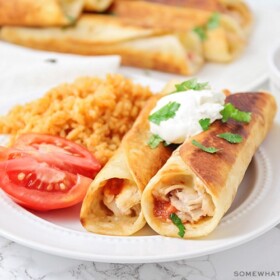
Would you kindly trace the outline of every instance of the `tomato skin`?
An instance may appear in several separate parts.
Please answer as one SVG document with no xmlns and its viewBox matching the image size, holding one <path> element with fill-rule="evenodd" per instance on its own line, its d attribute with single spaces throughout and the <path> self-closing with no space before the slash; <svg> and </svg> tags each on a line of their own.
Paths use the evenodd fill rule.
<svg viewBox="0 0 280 280">
<path fill-rule="evenodd" d="M 91 153 L 83 147 L 64 138 L 48 135 L 32 133 L 22 135 L 17 139 L 13 147 L 8 148 L 4 147 L 0 147 L 0 187 L 14 200 L 21 205 L 30 209 L 41 211 L 45 211 L 69 207 L 74 205 L 82 201 L 93 178 L 101 168 L 101 166 Z"/>
<path fill-rule="evenodd" d="M 24 153 L 30 154 L 40 162 L 47 162 L 51 166 L 66 170 L 72 173 L 76 174 L 80 174 L 93 179 L 100 170 L 101 166 L 94 156 L 85 148 L 73 142 L 63 138 L 45 134 L 29 133 L 27 134 L 23 134 L 18 137 L 13 147 L 14 148 L 23 152 Z"/>
<path fill-rule="evenodd" d="M 51 135 L 47 134 L 33 133 L 25 133 L 27 134 L 22 134 L 17 138 L 15 143 L 14 146 L 32 146 L 34 147 L 43 143 L 53 145 L 59 147 L 70 147 L 69 152 L 77 153 L 77 154 L 81 155 L 85 158 L 91 159 L 94 158 L 92 154 L 80 145 L 61 137 Z"/>
<path fill-rule="evenodd" d="M 19 158 L 0 162 L 0 187 L 14 200 L 21 205 L 33 210 L 44 211 L 69 207 L 74 205 L 82 201 L 92 180 L 79 174 L 72 174 L 66 171 L 59 170 L 49 167 L 47 163 L 39 163 L 34 159 L 30 157 Z M 41 176 L 41 181 L 37 182 L 39 183 L 43 181 L 48 185 L 61 182 L 59 179 L 55 179 L 56 175 L 59 175 L 58 178 L 64 174 L 63 178 L 69 179 L 68 182 L 75 182 L 75 184 L 71 186 L 69 185 L 65 191 L 59 190 L 53 190 L 49 191 L 45 189 L 39 189 L 35 187 L 28 187 L 28 183 L 22 185 L 14 180 L 12 174 L 15 178 L 22 174 L 36 174 L 36 172 L 47 176 Z M 52 178 L 48 178 L 50 174 L 53 174 Z"/>
</svg>

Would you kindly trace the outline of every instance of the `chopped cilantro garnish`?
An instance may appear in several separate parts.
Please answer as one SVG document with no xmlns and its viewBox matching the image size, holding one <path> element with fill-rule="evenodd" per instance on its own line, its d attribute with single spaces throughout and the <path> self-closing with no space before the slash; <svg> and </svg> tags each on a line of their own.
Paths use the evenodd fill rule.
<svg viewBox="0 0 280 280">
<path fill-rule="evenodd" d="M 164 106 L 160 109 L 149 116 L 149 121 L 150 121 L 158 125 L 163 121 L 165 121 L 169 119 L 174 118 L 175 115 L 177 110 L 178 110 L 181 105 L 180 103 L 174 102 L 170 102 Z"/>
<path fill-rule="evenodd" d="M 222 116 L 222 122 L 226 122 L 230 119 L 233 119 L 240 122 L 244 122 L 249 123 L 251 119 L 251 113 L 238 110 L 234 105 L 230 103 L 226 103 L 223 110 L 220 112 Z"/>
<path fill-rule="evenodd" d="M 198 83 L 196 78 L 182 82 L 181 84 L 177 84 L 175 85 L 176 91 L 175 91 L 172 93 L 179 92 L 189 90 L 201 90 L 208 89 L 209 87 L 208 82 L 202 83 Z"/>
<path fill-rule="evenodd" d="M 65 15 L 70 24 L 72 24 L 76 22 L 76 18 L 68 14 Z"/>
<path fill-rule="evenodd" d="M 150 148 L 154 149 L 157 148 L 160 143 L 163 142 L 163 139 L 159 136 L 155 134 L 151 135 L 151 136 L 147 144 L 148 144 Z"/>
<path fill-rule="evenodd" d="M 199 37 L 201 41 L 203 41 L 207 39 L 207 36 L 206 31 L 204 27 L 195 27 L 193 30 Z"/>
<path fill-rule="evenodd" d="M 204 131 L 208 130 L 210 125 L 211 120 L 209 119 L 211 118 L 206 118 L 204 119 L 200 119 L 199 122 L 200 125 L 203 130 Z"/>
<path fill-rule="evenodd" d="M 230 132 L 226 133 L 218 134 L 217 137 L 224 139 L 230 143 L 234 143 L 233 144 L 237 143 L 241 143 L 243 139 L 241 135 L 237 134 L 229 133 Z"/>
<path fill-rule="evenodd" d="M 61 29 L 66 31 L 67 30 L 70 28 L 75 27 L 77 23 L 77 19 L 74 17 L 70 15 L 67 14 L 65 15 L 69 23 L 67 24 L 69 25 L 62 26 Z"/>
<path fill-rule="evenodd" d="M 192 144 L 195 146 L 208 153 L 212 153 L 211 154 L 215 153 L 219 151 L 220 150 L 214 147 L 207 147 L 203 145 L 197 141 L 196 140 L 192 140 Z"/>
<path fill-rule="evenodd" d="M 202 41 L 206 40 L 207 38 L 207 31 L 213 29 L 217 28 L 219 26 L 220 22 L 220 14 L 216 12 L 214 13 L 213 13 L 205 25 L 196 27 L 193 30 L 199 37 L 201 40 Z"/>
<path fill-rule="evenodd" d="M 172 213 L 171 215 L 170 213 L 170 218 L 174 225 L 177 226 L 178 230 L 179 229 L 178 235 L 182 238 L 184 237 L 185 233 L 185 227 L 182 222 L 180 218 L 174 213 Z"/>
<path fill-rule="evenodd" d="M 220 14 L 216 12 L 214 12 L 208 21 L 206 26 L 208 30 L 214 29 L 218 27 L 220 23 Z"/>
</svg>

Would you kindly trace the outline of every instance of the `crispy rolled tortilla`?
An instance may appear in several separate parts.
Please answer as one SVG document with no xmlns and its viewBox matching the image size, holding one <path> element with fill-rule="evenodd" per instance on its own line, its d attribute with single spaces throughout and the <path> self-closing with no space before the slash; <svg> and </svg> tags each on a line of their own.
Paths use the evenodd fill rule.
<svg viewBox="0 0 280 280">
<path fill-rule="evenodd" d="M 251 11 L 247 4 L 242 0 L 220 0 L 218 1 L 222 7 L 222 13 L 223 13 L 230 16 L 230 17 L 234 18 L 241 27 L 243 31 L 247 35 L 249 34 L 253 23 L 253 16 Z"/>
<path fill-rule="evenodd" d="M 201 43 L 194 34 L 181 34 L 180 36 L 175 34 L 168 34 L 160 29 L 152 28 L 145 28 L 129 24 L 125 21 L 116 17 L 100 15 L 83 15 L 75 26 L 64 28 L 47 28 L 43 29 L 35 28 L 3 27 L 0 33 L 0 37 L 4 40 L 21 45 L 33 48 L 45 50 L 86 55 L 104 55 L 117 54 L 122 56 L 122 64 L 132 66 L 189 75 L 193 74 L 199 70 L 203 63 Z"/>
<path fill-rule="evenodd" d="M 147 2 L 156 3 L 175 6 L 181 7 L 198 9 L 203 10 L 214 12 L 218 12 L 232 17 L 239 23 L 243 30 L 245 29 L 247 32 L 250 30 L 252 23 L 252 14 L 247 4 L 242 0 L 199 0 L 201 1 L 193 0 L 146 0 Z"/>
<path fill-rule="evenodd" d="M 166 163 L 150 181 L 143 193 L 141 202 L 144 215 L 149 225 L 159 234 L 172 237 L 178 237 L 178 228 L 170 221 L 170 213 L 176 213 L 186 228 L 184 238 L 193 238 L 207 235 L 214 230 L 231 205 L 248 166 L 255 152 L 266 136 L 272 124 L 276 111 L 276 103 L 274 97 L 267 93 L 241 93 L 228 96 L 225 102 L 230 102 L 243 111 L 252 112 L 250 124 L 229 120 L 226 124 L 219 121 L 214 122 L 209 129 L 193 137 L 197 141 L 207 147 L 215 147 L 220 149 L 217 153 L 211 154 L 203 151 L 192 144 L 192 139 L 186 141 L 177 148 Z M 217 134 L 227 132 L 240 134 L 244 140 L 238 144 L 231 144 L 225 140 L 217 137 Z"/>
<path fill-rule="evenodd" d="M 141 195 L 150 178 L 157 172 L 166 161 L 171 154 L 171 149 L 160 144 L 157 149 L 151 149 L 147 144 L 148 140 L 150 136 L 148 118 L 150 112 L 154 107 L 160 95 L 151 98 L 140 114 L 132 128 L 123 139 L 121 146 L 96 177 L 89 189 L 83 203 L 80 216 L 82 225 L 89 231 L 107 235 L 130 235 L 141 229 L 146 224 L 141 208 Z"/>
<path fill-rule="evenodd" d="M 230 62 L 239 56 L 245 48 L 247 41 L 246 35 L 237 23 L 229 16 L 224 15 L 220 17 L 220 25 L 216 28 L 206 30 L 206 39 L 202 41 L 203 47 L 203 53 L 206 60 L 212 62 L 225 63 Z"/>
<path fill-rule="evenodd" d="M 156 28 L 160 28 L 171 32 L 182 33 L 191 32 L 198 28 L 203 28 L 206 37 L 200 38 L 203 46 L 203 53 L 206 60 L 216 62 L 227 62 L 231 61 L 239 55 L 245 47 L 252 20 L 251 12 L 245 4 L 241 1 L 236 2 L 223 0 L 219 1 L 209 1 L 195 2 L 186 0 L 179 3 L 172 1 L 138 1 L 118 0 L 113 7 L 113 12 L 119 16 L 128 20 L 132 23 L 141 26 Z M 219 25 L 214 28 L 207 28 L 207 24 L 215 12 L 220 13 Z M 241 12 L 236 7 L 240 8 Z M 162 18 L 166 19 L 163 22 Z"/>
<path fill-rule="evenodd" d="M 85 2 L 84 10 L 85 9 L 87 11 L 95 11 L 100 12 L 104 11 L 112 4 L 113 0 L 84 0 Z"/>
<path fill-rule="evenodd" d="M 0 25 L 32 26 L 39 26 L 43 27 L 48 26 L 60 26 L 72 24 L 77 19 L 81 12 L 84 4 L 84 0 L 0 0 Z"/>
<path fill-rule="evenodd" d="M 166 29 L 174 31 L 182 31 L 191 30 L 194 28 L 205 24 L 212 13 L 211 11 L 203 10 L 198 10 L 194 8 L 185 8 L 161 4 L 154 3 L 146 1 L 122 0 L 117 0 L 112 9 L 112 12 L 118 16 L 123 18 L 130 19 L 130 21 L 140 26 L 155 27 Z"/>
</svg>

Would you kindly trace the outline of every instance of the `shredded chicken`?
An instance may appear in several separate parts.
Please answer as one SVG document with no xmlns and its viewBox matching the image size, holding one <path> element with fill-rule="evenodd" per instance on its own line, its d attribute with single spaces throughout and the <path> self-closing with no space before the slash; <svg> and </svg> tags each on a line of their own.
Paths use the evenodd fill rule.
<svg viewBox="0 0 280 280">
<path fill-rule="evenodd" d="M 186 184 L 175 184 L 165 188 L 161 188 L 157 195 L 158 195 L 165 201 L 169 201 L 171 206 L 177 209 L 176 213 L 183 223 L 188 222 L 192 223 L 196 222 L 203 217 L 208 216 L 213 216 L 214 212 L 214 206 L 210 196 L 205 192 L 204 188 L 200 187 L 195 184 L 191 186 L 186 186 Z"/>
<path fill-rule="evenodd" d="M 107 208 L 111 210 L 114 214 L 116 216 L 121 216 L 126 215 L 126 216 L 138 214 L 140 211 L 140 204 L 141 196 L 139 191 L 137 187 L 126 182 L 125 182 L 120 193 L 116 195 L 111 194 L 107 193 L 104 193 L 103 201 Z"/>
<path fill-rule="evenodd" d="M 188 221 L 192 223 L 198 221 L 201 217 L 206 216 L 212 216 L 214 211 L 214 207 L 210 197 L 207 193 L 196 190 L 192 187 L 188 187 L 177 185 L 175 189 L 174 189 L 169 193 L 171 205 L 175 207 L 178 211 L 178 215 L 183 222 L 187 222 Z"/>
</svg>

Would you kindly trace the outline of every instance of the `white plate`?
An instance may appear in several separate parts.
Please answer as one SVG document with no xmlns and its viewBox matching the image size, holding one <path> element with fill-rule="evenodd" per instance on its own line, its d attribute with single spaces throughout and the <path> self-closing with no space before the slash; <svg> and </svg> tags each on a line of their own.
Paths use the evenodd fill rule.
<svg viewBox="0 0 280 280">
<path fill-rule="evenodd" d="M 279 40 L 277 34 L 280 34 L 280 24 L 279 9 L 266 5 L 265 6 L 255 0 L 246 1 L 252 5 L 252 9 L 254 16 L 254 23 L 252 33 L 245 50 L 239 58 L 228 64 L 222 64 L 206 63 L 196 76 L 200 81 L 210 81 L 214 88 L 221 89 L 228 88 L 234 92 L 241 91 L 247 91 L 260 85 L 268 78 L 268 69 L 267 60 L 268 52 L 275 43 Z M 42 64 L 43 60 L 57 58 L 63 61 L 71 59 L 74 63 L 79 59 L 82 64 L 80 67 L 80 76 L 90 72 L 86 69 L 91 67 L 95 70 L 97 66 L 102 68 L 104 74 L 104 69 L 109 69 L 98 58 L 69 55 L 56 54 L 50 52 L 36 51 L 18 46 L 0 42 L 0 70 L 4 66 L 3 62 L 8 56 L 9 58 L 6 64 L 6 70 L 2 74 L 7 75 L 6 71 L 11 72 L 11 68 L 20 66 L 25 67 L 29 71 L 29 63 L 36 61 Z M 174 78 L 185 79 L 186 77 L 159 72 L 128 67 L 122 67 L 120 72 L 130 76 L 148 76 L 165 82 Z M 75 67 L 69 67 L 65 76 L 65 80 L 73 79 L 75 71 Z M 29 75 L 25 75 L 25 83 L 33 79 Z M 41 84 L 43 85 L 48 77 L 41 78 Z M 275 4 L 279 3 L 275 0 Z M 59 78 L 56 80 L 61 82 Z M 95 59 L 95 62 L 90 60 Z M 52 67 L 49 64 L 48 68 Z"/>
<path fill-rule="evenodd" d="M 280 169 L 278 142 L 280 138 L 280 123 L 279 118 L 265 142 L 253 158 L 240 187 L 233 205 L 214 232 L 205 238 L 193 240 L 184 240 L 159 236 L 146 226 L 137 236 L 125 237 L 102 236 L 86 232 L 79 222 L 80 205 L 66 209 L 43 213 L 30 212 L 17 205 L 2 192 L 0 192 L 1 209 L 0 214 L 0 235 L 26 246 L 49 253 L 66 257 L 95 261 L 115 263 L 140 263 L 166 261 L 190 258 L 223 250 L 238 245 L 256 237 L 270 229 L 280 221 L 280 180 L 277 173 Z M 162 83 L 143 78 L 137 80 L 143 84 L 152 86 L 154 90 L 160 90 Z M 7 95 L 0 97 L 0 101 L 5 102 Z M 19 100 L 24 100 L 23 95 Z"/>
<path fill-rule="evenodd" d="M 279 10 L 270 8 L 268 5 L 264 7 L 256 4 L 256 0 L 251 0 L 253 6 L 252 8 L 254 16 L 254 24 L 252 34 L 249 40 L 248 45 L 240 57 L 234 61 L 228 64 L 222 64 L 206 63 L 204 67 L 195 76 L 202 81 L 210 81 L 215 88 L 221 89 L 228 88 L 234 92 L 241 91 L 247 91 L 260 85 L 268 78 L 267 54 L 273 44 L 279 40 L 279 36 L 275 36 L 280 33 L 280 23 Z M 142 70 L 129 67 L 122 67 L 122 72 L 126 74 L 135 74 L 147 76 L 166 81 L 170 80 L 172 78 L 182 79 L 184 76 L 166 74 L 165 73 L 147 70 Z"/>
</svg>

